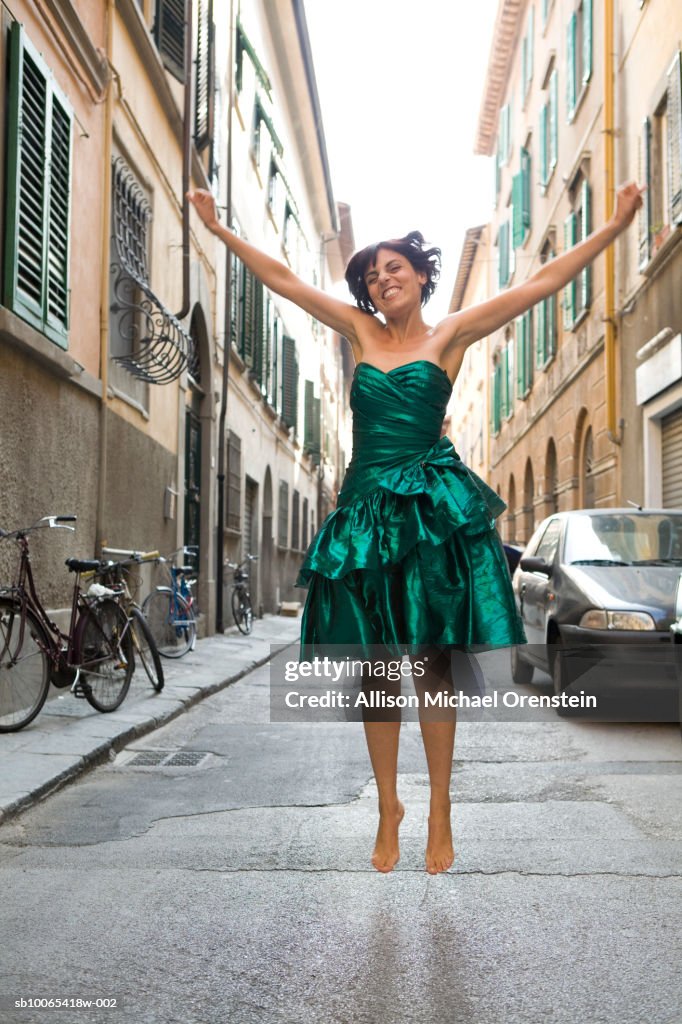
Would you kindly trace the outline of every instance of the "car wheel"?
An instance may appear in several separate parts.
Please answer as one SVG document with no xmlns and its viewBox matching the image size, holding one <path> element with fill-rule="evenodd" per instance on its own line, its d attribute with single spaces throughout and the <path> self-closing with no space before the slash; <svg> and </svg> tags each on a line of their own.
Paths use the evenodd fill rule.
<svg viewBox="0 0 682 1024">
<path fill-rule="evenodd" d="M 570 687 L 573 681 L 570 658 L 567 656 L 565 646 L 558 635 L 553 645 L 555 649 L 552 660 L 551 671 L 554 693 L 558 697 Z M 575 714 L 576 709 L 559 704 L 555 708 L 556 713 L 561 717 L 568 717 Z"/>
<path fill-rule="evenodd" d="M 511 647 L 511 674 L 514 683 L 518 685 L 526 685 L 531 683 L 534 675 L 534 667 L 520 658 L 518 650 L 518 644 Z"/>
</svg>

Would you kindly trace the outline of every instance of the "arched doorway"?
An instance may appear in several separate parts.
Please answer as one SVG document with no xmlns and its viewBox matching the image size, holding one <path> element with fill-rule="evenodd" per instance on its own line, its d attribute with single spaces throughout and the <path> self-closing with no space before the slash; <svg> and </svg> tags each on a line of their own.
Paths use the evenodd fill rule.
<svg viewBox="0 0 682 1024">
<path fill-rule="evenodd" d="M 196 551 L 196 556 L 192 564 L 198 569 L 198 606 L 202 612 L 209 614 L 209 604 L 214 599 L 212 583 L 214 576 L 208 541 L 210 534 L 210 503 L 208 499 L 211 468 L 210 434 L 211 410 L 211 368 L 208 332 L 205 316 L 200 305 L 196 304 L 192 310 L 189 331 L 194 343 L 192 360 L 187 369 L 187 383 L 184 432 L 184 521 L 182 543 Z"/>
<path fill-rule="evenodd" d="M 582 499 L 582 508 L 595 508 L 596 500 L 596 493 L 594 471 L 593 432 L 590 424 L 585 431 L 582 446 L 580 462 L 580 475 Z"/>
</svg>

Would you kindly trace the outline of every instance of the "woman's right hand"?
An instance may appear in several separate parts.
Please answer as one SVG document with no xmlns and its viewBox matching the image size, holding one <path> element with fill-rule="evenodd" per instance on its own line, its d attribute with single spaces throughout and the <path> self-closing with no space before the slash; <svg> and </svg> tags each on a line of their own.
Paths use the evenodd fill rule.
<svg viewBox="0 0 682 1024">
<path fill-rule="evenodd" d="M 197 189 L 193 191 L 187 192 L 186 197 L 194 206 L 201 219 L 212 232 L 217 226 L 219 222 L 215 200 L 213 196 L 209 191 L 202 189 Z"/>
</svg>

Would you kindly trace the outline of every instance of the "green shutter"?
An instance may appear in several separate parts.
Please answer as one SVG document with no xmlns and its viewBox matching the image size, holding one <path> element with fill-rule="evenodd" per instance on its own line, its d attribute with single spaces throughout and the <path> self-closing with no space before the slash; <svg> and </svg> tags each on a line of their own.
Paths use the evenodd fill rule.
<svg viewBox="0 0 682 1024">
<path fill-rule="evenodd" d="M 678 50 L 668 71 L 667 102 L 668 142 L 668 154 L 669 208 L 671 225 L 682 224 L 682 55 Z"/>
<path fill-rule="evenodd" d="M 523 172 L 521 171 L 512 177 L 512 246 L 515 248 L 521 246 L 524 238 L 523 221 Z"/>
<path fill-rule="evenodd" d="M 575 278 L 564 287 L 564 329 L 571 329 L 576 318 L 576 283 Z M 576 214 L 572 211 L 565 220 L 564 225 L 564 251 L 568 251 L 576 243 L 576 231 L 577 221 Z"/>
<path fill-rule="evenodd" d="M 540 180 L 543 190 L 546 186 L 548 181 L 548 149 L 547 145 L 548 139 L 548 105 L 546 104 L 540 108 L 539 132 L 540 148 Z"/>
<path fill-rule="evenodd" d="M 253 368 L 254 352 L 255 318 L 255 288 L 256 282 L 252 273 L 244 266 L 242 281 L 240 354 L 246 365 Z"/>
<path fill-rule="evenodd" d="M 298 379 L 298 364 L 296 354 L 295 340 L 285 335 L 282 340 L 282 419 L 288 427 L 296 427 L 297 421 Z"/>
<path fill-rule="evenodd" d="M 506 415 L 510 416 L 513 408 L 513 404 L 514 356 L 514 339 L 510 338 L 507 343 L 506 348 L 506 370 L 505 393 Z"/>
<path fill-rule="evenodd" d="M 525 392 L 524 370 L 525 364 L 525 358 L 524 358 L 526 338 L 525 337 L 526 326 L 524 315 L 516 319 L 516 394 L 517 398 L 521 399 Z"/>
<path fill-rule="evenodd" d="M 550 173 L 557 164 L 558 154 L 558 75 L 556 67 L 551 73 L 549 85 L 549 167 Z"/>
<path fill-rule="evenodd" d="M 582 10 L 583 59 L 582 78 L 583 85 L 588 82 L 592 74 L 593 24 L 593 5 L 592 0 L 582 0 L 583 3 Z"/>
<path fill-rule="evenodd" d="M 321 456 L 321 402 L 320 398 L 313 398 L 313 461 L 315 465 L 319 465 Z"/>
<path fill-rule="evenodd" d="M 507 219 L 499 225 L 498 240 L 498 254 L 499 258 L 498 273 L 498 282 L 500 288 L 504 287 L 507 283 L 509 279 L 509 221 Z"/>
<path fill-rule="evenodd" d="M 195 112 L 194 139 L 196 147 L 199 152 L 203 151 L 212 140 L 214 116 L 214 79 L 215 75 L 214 60 L 214 25 L 209 16 L 209 0 L 198 0 L 196 49 L 195 60 Z"/>
<path fill-rule="evenodd" d="M 501 184 L 501 171 L 500 154 L 499 137 L 498 140 L 498 144 L 495 152 L 494 163 L 494 204 L 496 206 Z"/>
<path fill-rule="evenodd" d="M 585 240 L 591 231 L 591 190 L 588 182 L 585 178 L 582 183 L 581 190 L 582 221 L 581 226 L 581 240 Z M 591 303 L 591 293 L 592 265 L 588 264 L 581 273 L 581 309 L 588 309 Z"/>
<path fill-rule="evenodd" d="M 524 232 L 524 236 L 530 230 L 531 224 L 531 159 L 529 151 L 522 147 L 521 152 L 522 193 L 522 221 Z"/>
<path fill-rule="evenodd" d="M 184 58 L 186 13 L 185 0 L 156 0 L 156 14 L 154 28 L 154 38 L 165 68 L 180 82 L 185 82 Z"/>
<path fill-rule="evenodd" d="M 536 354 L 536 367 L 541 370 L 546 360 L 547 329 L 547 300 L 543 300 L 537 304 L 536 344 L 535 348 Z"/>
<path fill-rule="evenodd" d="M 549 6 L 549 0 L 542 0 L 541 7 L 542 19 L 542 23 L 544 27 L 546 25 Z"/>
<path fill-rule="evenodd" d="M 69 235 L 71 180 L 72 110 L 56 87 L 50 71 L 27 39 L 20 23 L 14 21 L 10 31 L 7 130 L 7 178 L 6 183 L 4 300 L 6 305 L 60 346 L 67 347 L 69 292 Z"/>
<path fill-rule="evenodd" d="M 567 102 L 567 118 L 570 122 L 574 115 L 577 96 L 576 85 L 577 73 L 576 60 L 577 14 L 574 12 L 569 20 L 567 28 L 567 92 L 566 96 Z"/>
<path fill-rule="evenodd" d="M 311 451 L 313 444 L 313 414 L 314 392 L 314 382 L 310 380 L 305 380 L 304 387 L 304 451 Z"/>
<path fill-rule="evenodd" d="M 546 359 L 553 357 L 556 352 L 556 337 L 557 333 L 556 318 L 556 307 L 557 299 L 555 294 L 545 300 L 545 304 L 547 312 L 547 330 Z"/>
</svg>

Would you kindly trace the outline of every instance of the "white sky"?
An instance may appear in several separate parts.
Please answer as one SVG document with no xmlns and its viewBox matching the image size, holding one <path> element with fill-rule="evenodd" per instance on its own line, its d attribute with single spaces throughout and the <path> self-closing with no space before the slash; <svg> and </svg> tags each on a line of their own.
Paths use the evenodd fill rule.
<svg viewBox="0 0 682 1024">
<path fill-rule="evenodd" d="M 440 284 L 424 313 L 428 323 L 445 316 L 456 273 L 465 228 L 489 221 L 493 197 L 493 171 L 491 158 L 473 156 L 473 145 L 498 0 L 342 0 L 304 0 L 307 17 L 335 197 L 351 205 L 356 247 L 418 229 L 444 252 Z"/>
</svg>

